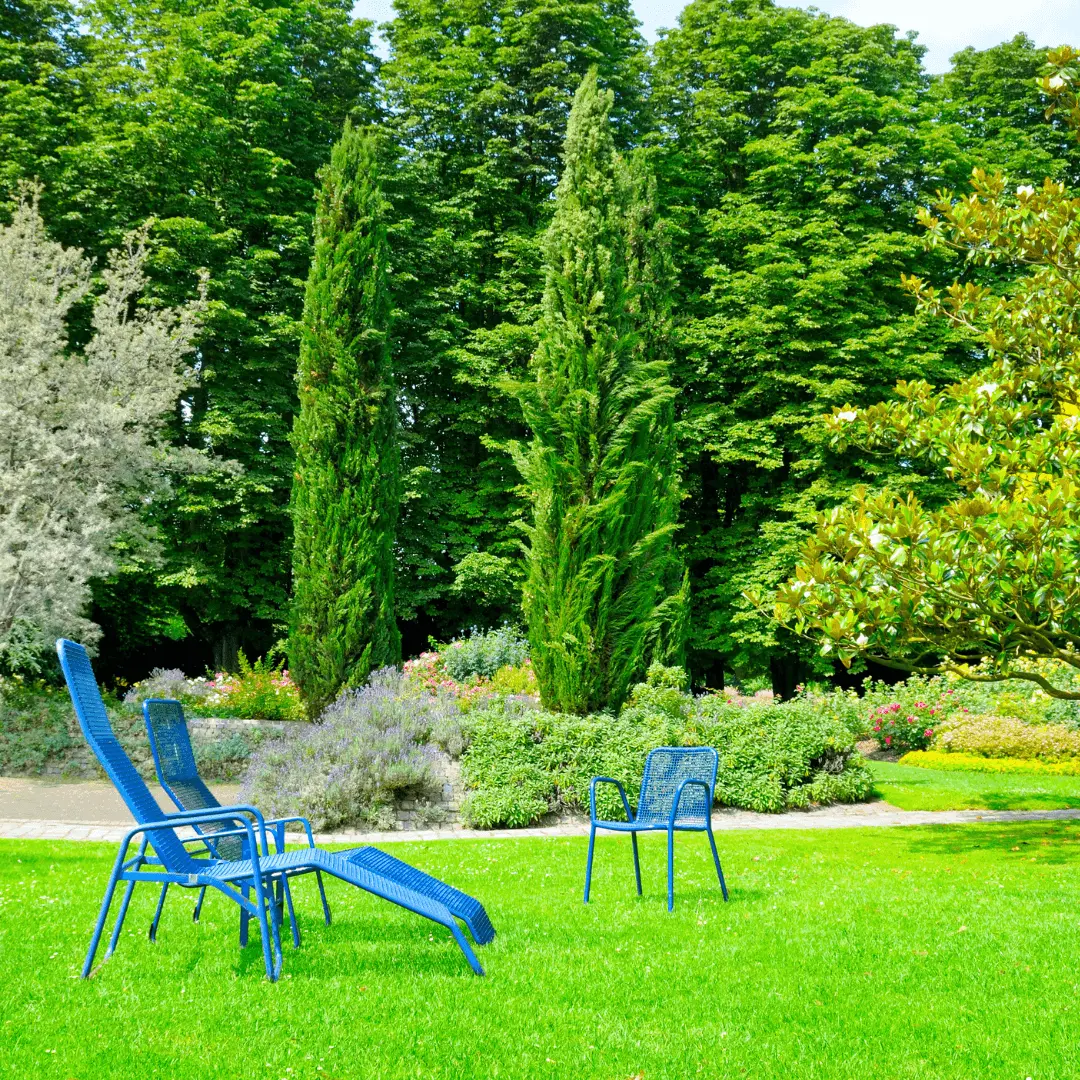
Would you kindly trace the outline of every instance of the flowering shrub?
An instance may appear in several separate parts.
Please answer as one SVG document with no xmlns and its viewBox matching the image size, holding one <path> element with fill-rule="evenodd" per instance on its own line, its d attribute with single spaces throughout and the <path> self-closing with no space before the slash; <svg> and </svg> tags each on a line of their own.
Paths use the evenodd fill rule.
<svg viewBox="0 0 1080 1080">
<path fill-rule="evenodd" d="M 256 660 L 252 665 L 241 650 L 239 654 L 239 672 L 235 674 L 219 672 L 208 678 L 189 678 L 179 669 L 153 669 L 149 677 L 133 685 L 124 697 L 125 704 L 140 706 L 147 698 L 173 698 L 180 701 L 192 714 L 272 720 L 300 720 L 305 718 L 299 692 L 282 663 L 274 667 L 268 659 Z"/>
<path fill-rule="evenodd" d="M 211 692 L 203 704 L 212 707 L 216 715 L 277 720 L 303 720 L 305 715 L 299 692 L 282 662 L 274 667 L 267 658 L 250 664 L 241 650 L 238 657 L 240 671 L 235 674 L 217 673 L 207 682 Z"/>
<path fill-rule="evenodd" d="M 258 805 L 269 816 L 303 815 L 319 829 L 359 823 L 375 828 L 394 828 L 394 797 L 403 791 L 432 794 L 437 779 L 433 764 L 439 746 L 461 752 L 460 711 L 451 697 L 420 692 L 409 686 L 401 673 L 391 668 L 375 673 L 366 687 L 345 692 L 323 713 L 320 722 L 305 729 L 301 735 L 264 743 L 253 755 L 244 783 L 242 799 Z"/>
<path fill-rule="evenodd" d="M 960 713 L 942 727 L 933 747 L 940 751 L 976 755 L 987 758 L 1039 759 L 1048 762 L 1080 760 L 1080 733 L 1066 725 L 1049 723 L 1031 724 L 1014 717 Z"/>
<path fill-rule="evenodd" d="M 931 751 L 913 751 L 900 758 L 900 764 L 916 766 L 931 769 L 951 771 L 969 771 L 1010 774 L 1063 775 L 1080 775 L 1080 760 L 1076 759 L 1056 762 L 1045 762 L 1037 758 L 985 757 L 973 754 Z"/>
<path fill-rule="evenodd" d="M 950 703 L 939 700 L 933 704 L 921 700 L 913 703 L 906 708 L 899 701 L 876 707 L 871 714 L 871 724 L 873 736 L 882 748 L 901 752 L 926 749 L 934 738 L 936 729 L 949 713 Z"/>
<path fill-rule="evenodd" d="M 176 699 L 186 706 L 199 706 L 215 692 L 206 678 L 188 678 L 181 669 L 164 669 L 159 667 L 153 669 L 148 677 L 132 685 L 123 698 L 125 704 L 140 706 L 146 699 L 155 698 Z"/>
<path fill-rule="evenodd" d="M 527 642 L 512 628 L 503 628 L 453 641 L 405 662 L 403 669 L 407 681 L 417 688 L 433 694 L 446 694 L 452 696 L 463 710 L 468 710 L 493 697 L 516 695 L 535 697 L 539 692 L 527 650 Z"/>
</svg>

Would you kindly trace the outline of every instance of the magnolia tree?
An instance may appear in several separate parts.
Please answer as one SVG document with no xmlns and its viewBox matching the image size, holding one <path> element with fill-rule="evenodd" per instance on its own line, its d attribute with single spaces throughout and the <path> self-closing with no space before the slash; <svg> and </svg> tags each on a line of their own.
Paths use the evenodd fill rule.
<svg viewBox="0 0 1080 1080">
<path fill-rule="evenodd" d="M 939 390 L 922 381 L 898 383 L 897 399 L 867 408 L 837 408 L 827 422 L 835 447 L 855 445 L 924 463 L 956 487 L 943 505 L 926 506 L 914 495 L 859 489 L 850 503 L 825 514 L 804 549 L 796 574 L 773 597 L 775 616 L 848 665 L 861 656 L 898 669 L 926 673 L 948 671 L 979 680 L 1028 679 L 1053 697 L 1080 699 L 1072 674 L 1080 667 L 1080 203 L 1058 182 L 1010 188 L 1002 177 L 975 171 L 970 195 L 943 194 L 934 211 L 921 214 L 930 244 L 957 248 L 973 265 L 1016 264 L 1030 268 L 1003 297 L 975 284 L 955 283 L 942 292 L 915 277 L 904 281 L 920 307 L 976 334 L 986 365 L 969 378 Z M 1043 88 L 1080 133 L 1073 50 L 1053 51 Z"/>
<path fill-rule="evenodd" d="M 203 306 L 203 298 L 178 309 L 140 307 L 135 304 L 144 286 L 145 247 L 139 234 L 110 256 L 97 284 L 90 261 L 78 249 L 68 249 L 48 239 L 31 190 L 17 204 L 10 224 L 0 229 L 0 500 L 0 662 L 10 670 L 33 670 L 54 637 L 63 634 L 93 642 L 97 629 L 86 617 L 91 579 L 108 573 L 114 566 L 113 544 L 121 534 L 140 535 L 139 507 L 175 468 L 195 467 L 200 455 L 165 447 L 162 428 L 192 375 L 185 363 Z M 91 298 L 90 337 L 82 348 L 68 341 L 67 319 L 75 306 Z"/>
</svg>

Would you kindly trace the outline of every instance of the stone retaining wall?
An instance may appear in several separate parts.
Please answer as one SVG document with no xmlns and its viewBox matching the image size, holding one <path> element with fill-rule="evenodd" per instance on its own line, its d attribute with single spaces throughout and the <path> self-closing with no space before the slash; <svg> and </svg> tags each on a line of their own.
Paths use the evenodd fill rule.
<svg viewBox="0 0 1080 1080">
<path fill-rule="evenodd" d="M 406 793 L 401 796 L 396 807 L 396 829 L 405 831 L 455 828 L 459 825 L 460 815 L 461 771 L 459 762 L 440 752 L 436 755 L 435 766 L 437 782 L 435 792 Z M 248 734 L 257 731 L 273 738 L 288 738 L 297 736 L 309 728 L 305 721 L 276 721 L 256 719 L 189 717 L 188 724 L 193 740 L 203 742 L 219 739 L 232 734 Z"/>
</svg>

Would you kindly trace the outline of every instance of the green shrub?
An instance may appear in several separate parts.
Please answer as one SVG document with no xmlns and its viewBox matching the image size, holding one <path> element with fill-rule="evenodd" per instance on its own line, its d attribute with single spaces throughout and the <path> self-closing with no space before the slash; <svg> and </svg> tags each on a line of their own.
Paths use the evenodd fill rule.
<svg viewBox="0 0 1080 1080">
<path fill-rule="evenodd" d="M 0 775 L 47 775 L 73 778 L 100 778 L 104 775 L 81 734 L 67 690 L 42 682 L 26 683 L 17 679 L 0 680 Z M 231 733 L 211 739 L 193 738 L 196 761 L 205 779 L 220 781 L 236 780 L 240 777 L 252 752 L 263 736 L 255 730 L 242 733 Z M 142 776 L 151 782 L 156 777 L 141 710 L 120 702 L 106 691 L 103 696 L 111 725 L 121 744 Z"/>
<path fill-rule="evenodd" d="M 1066 725 L 1049 723 L 1031 724 L 1017 718 L 1001 716 L 961 714 L 953 717 L 949 723 L 940 729 L 934 743 L 934 750 L 975 755 L 988 758 L 1040 759 L 1047 762 L 1080 760 L 1080 733 Z"/>
<path fill-rule="evenodd" d="M 867 797 L 873 781 L 854 749 L 852 733 L 843 721 L 812 698 L 801 697 L 776 705 L 731 706 L 718 696 L 699 698 L 691 721 L 695 742 L 716 747 L 720 758 L 716 790 L 718 803 L 763 812 L 773 812 L 823 803 L 861 801 Z"/>
<path fill-rule="evenodd" d="M 462 683 L 473 677 L 492 678 L 502 667 L 517 667 L 528 661 L 529 649 L 527 640 L 516 628 L 506 626 L 481 633 L 475 631 L 468 637 L 457 639 L 436 648 L 444 672 L 457 683 Z"/>
<path fill-rule="evenodd" d="M 652 668 L 647 683 L 636 686 L 618 717 L 554 714 L 509 700 L 492 700 L 477 707 L 466 718 L 469 743 L 461 761 L 466 790 L 461 812 L 468 823 L 481 827 L 526 825 L 553 811 L 587 812 L 590 778 L 603 774 L 622 781 L 632 806 L 636 804 L 645 758 L 650 749 L 665 745 L 709 745 L 717 747 L 720 760 L 716 792 L 720 804 L 768 812 L 823 803 L 859 801 L 868 797 L 872 781 L 860 758 L 854 754 L 852 734 L 843 721 L 808 698 L 778 705 L 731 705 L 720 695 L 694 699 L 679 687 L 683 677 L 679 669 Z M 598 810 L 603 817 L 621 819 L 625 814 L 614 786 L 604 785 L 598 791 Z"/>
</svg>

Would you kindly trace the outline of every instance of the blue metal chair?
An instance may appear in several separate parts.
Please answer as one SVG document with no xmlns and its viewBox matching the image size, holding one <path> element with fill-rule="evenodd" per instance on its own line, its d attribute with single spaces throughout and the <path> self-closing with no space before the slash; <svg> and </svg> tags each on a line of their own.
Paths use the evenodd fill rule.
<svg viewBox="0 0 1080 1080">
<path fill-rule="evenodd" d="M 179 811 L 220 809 L 221 804 L 202 779 L 198 772 L 182 705 L 174 699 L 146 699 L 142 707 L 157 778 Z M 236 836 L 214 837 L 223 827 L 209 824 L 195 827 L 197 832 L 204 836 L 210 854 L 217 858 L 237 859 L 246 858 L 243 838 Z M 300 937 L 287 877 L 279 882 L 281 895 L 277 898 L 280 914 L 282 897 L 288 909 L 294 947 L 299 947 Z M 302 819 L 284 819 L 271 823 L 276 849 L 280 853 L 286 850 L 285 825 L 288 820 L 302 821 Z M 154 940 L 169 884 L 164 883 L 150 931 L 150 939 Z M 331 917 L 321 873 L 315 871 L 326 925 L 330 925 Z M 240 944 L 247 945 L 248 915 L 241 910 Z M 192 920 L 198 922 L 206 891 L 203 887 L 198 894 Z"/>
<path fill-rule="evenodd" d="M 88 978 L 116 889 L 121 880 L 127 883 L 105 958 L 114 952 L 136 882 L 216 889 L 239 905 L 243 912 L 259 921 L 266 977 L 275 982 L 281 971 L 280 912 L 273 895 L 274 884 L 292 875 L 322 871 L 448 928 L 476 975 L 484 972 L 450 908 L 452 903 L 478 945 L 491 940 L 495 933 L 482 906 L 476 900 L 374 848 L 332 853 L 315 847 L 309 824 L 303 821 L 310 847 L 270 854 L 265 817 L 253 806 L 244 805 L 170 813 L 162 811 L 113 733 L 86 650 L 79 644 L 60 638 L 56 648 L 83 735 L 138 823 L 125 834 L 111 873 L 81 975 Z M 215 857 L 211 847 L 230 837 L 242 837 L 244 859 Z M 212 833 L 182 836 L 184 826 L 212 828 Z M 140 840 L 134 857 L 128 854 L 137 836 Z M 192 853 L 186 846 L 194 842 L 202 849 Z"/>
<path fill-rule="evenodd" d="M 708 835 L 724 901 L 729 898 L 711 826 L 711 813 L 719 757 L 715 749 L 704 747 L 665 747 L 652 750 L 646 760 L 636 815 L 632 811 L 622 784 L 611 777 L 596 777 L 590 783 L 590 809 L 591 823 L 584 894 L 585 903 L 589 902 L 596 829 L 631 833 L 638 896 L 642 894 L 637 833 L 644 831 L 667 831 L 668 911 L 673 910 L 674 836 L 675 831 L 705 831 Z M 600 820 L 597 816 L 596 789 L 600 783 L 611 783 L 618 789 L 626 814 L 626 822 Z"/>
</svg>

